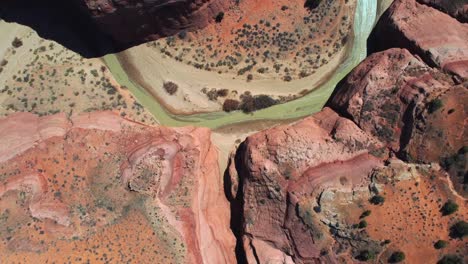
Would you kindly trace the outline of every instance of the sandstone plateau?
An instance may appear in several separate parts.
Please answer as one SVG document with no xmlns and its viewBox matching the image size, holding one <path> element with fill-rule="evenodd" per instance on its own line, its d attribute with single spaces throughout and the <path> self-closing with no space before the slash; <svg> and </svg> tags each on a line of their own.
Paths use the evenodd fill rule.
<svg viewBox="0 0 468 264">
<path fill-rule="evenodd" d="M 136 1 L 116 0 L 118 1 L 102 0 L 75 0 L 88 15 L 93 19 L 103 32 L 108 34 L 113 37 L 116 41 L 124 44 L 131 43 L 139 43 L 176 33 L 182 30 L 193 30 L 202 28 L 213 22 L 215 17 L 226 8 L 229 6 L 230 0 L 183 0 L 179 1 L 169 0 L 145 1 L 140 0 Z"/>
<path fill-rule="evenodd" d="M 119 263 L 129 262 L 150 263 L 234 263 L 234 238 L 229 229 L 230 212 L 223 193 L 217 160 L 217 151 L 210 142 L 210 130 L 201 128 L 185 128 L 175 129 L 147 126 L 124 119 L 110 112 L 98 112 L 78 116 L 68 119 L 64 114 L 42 117 L 27 113 L 12 114 L 0 121 L 0 137 L 4 143 L 0 148 L 0 238 L 0 263 L 12 263 L 18 261 L 24 263 L 68 262 Z"/>
</svg>

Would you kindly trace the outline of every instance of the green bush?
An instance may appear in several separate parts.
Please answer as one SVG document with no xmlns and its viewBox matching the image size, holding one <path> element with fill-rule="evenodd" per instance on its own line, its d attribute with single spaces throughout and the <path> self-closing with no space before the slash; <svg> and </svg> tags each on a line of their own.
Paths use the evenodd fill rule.
<svg viewBox="0 0 468 264">
<path fill-rule="evenodd" d="M 442 206 L 441 211 L 444 216 L 446 216 L 455 213 L 458 209 L 459 208 L 458 204 L 451 200 L 449 200 Z"/>
<path fill-rule="evenodd" d="M 235 111 L 239 109 L 239 105 L 240 105 L 239 101 L 231 99 L 228 99 L 224 101 L 223 106 L 223 111 L 228 112 Z"/>
<path fill-rule="evenodd" d="M 404 253 L 400 251 L 397 251 L 393 253 L 392 254 L 389 259 L 389 263 L 398 263 L 404 260 L 405 259 L 405 255 Z"/>
<path fill-rule="evenodd" d="M 453 238 L 464 238 L 468 233 L 468 223 L 464 221 L 460 221 L 451 226 L 450 231 L 450 236 Z"/>
<path fill-rule="evenodd" d="M 428 108 L 429 113 L 433 113 L 443 107 L 443 103 L 442 100 L 438 99 L 435 99 L 430 102 L 429 101 Z"/>
<path fill-rule="evenodd" d="M 170 82 L 164 82 L 163 87 L 166 91 L 168 93 L 171 95 L 173 95 L 177 92 L 178 88 L 178 85 L 174 83 L 169 81 Z"/>
<path fill-rule="evenodd" d="M 358 260 L 362 261 L 366 261 L 371 260 L 375 258 L 375 253 L 371 251 L 367 250 L 362 250 L 355 258 Z"/>
<path fill-rule="evenodd" d="M 365 220 L 363 220 L 359 222 L 358 227 L 361 228 L 366 228 L 368 224 L 367 223 Z"/>
<path fill-rule="evenodd" d="M 361 215 L 360 218 L 360 219 L 364 218 L 370 215 L 371 213 L 371 211 L 369 210 L 364 211 Z"/>
<path fill-rule="evenodd" d="M 447 247 L 448 243 L 447 241 L 443 240 L 439 240 L 434 244 L 434 248 L 437 249 L 441 249 Z"/>
<path fill-rule="evenodd" d="M 379 195 L 374 195 L 376 196 L 373 196 L 370 200 L 371 203 L 375 205 L 382 205 L 384 203 L 385 199 L 383 196 Z"/>
<path fill-rule="evenodd" d="M 463 262 L 461 258 L 455 255 L 445 255 L 436 263 L 439 264 L 462 264 Z"/>
<path fill-rule="evenodd" d="M 215 20 L 215 22 L 218 23 L 222 22 L 223 18 L 224 20 L 224 14 L 225 16 L 224 12 L 220 12 L 216 15 Z"/>
<path fill-rule="evenodd" d="M 258 95 L 253 97 L 249 95 L 247 96 L 243 96 L 242 98 L 242 102 L 240 106 L 240 109 L 245 113 L 249 113 L 258 110 L 270 107 L 278 103 L 278 101 L 274 99 L 267 95 Z"/>
</svg>

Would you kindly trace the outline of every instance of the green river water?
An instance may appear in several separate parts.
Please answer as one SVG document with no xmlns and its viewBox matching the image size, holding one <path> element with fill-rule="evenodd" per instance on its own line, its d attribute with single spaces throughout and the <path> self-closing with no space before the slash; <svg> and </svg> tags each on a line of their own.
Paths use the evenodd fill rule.
<svg viewBox="0 0 468 264">
<path fill-rule="evenodd" d="M 269 108 L 260 110 L 250 114 L 246 114 L 240 111 L 228 113 L 224 112 L 218 112 L 188 115 L 175 115 L 170 113 L 152 96 L 143 88 L 136 83 L 128 76 L 118 60 L 117 56 L 113 54 L 105 55 L 104 60 L 116 80 L 119 84 L 128 88 L 136 98 L 155 118 L 161 125 L 170 126 L 197 126 L 208 127 L 214 129 L 221 127 L 250 121 L 273 120 L 283 120 L 297 118 L 310 115 L 321 110 L 339 81 L 345 77 L 350 71 L 366 57 L 367 51 L 367 39 L 374 25 L 377 15 L 378 0 L 358 0 L 354 22 L 354 36 L 351 51 L 347 58 L 338 68 L 333 75 L 328 81 L 305 96 L 287 103 L 276 105 Z"/>
</svg>

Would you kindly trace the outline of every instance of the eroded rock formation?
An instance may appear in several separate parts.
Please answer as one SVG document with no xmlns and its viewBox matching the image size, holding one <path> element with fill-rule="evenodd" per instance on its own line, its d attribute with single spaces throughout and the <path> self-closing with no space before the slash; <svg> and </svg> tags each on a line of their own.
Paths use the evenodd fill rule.
<svg viewBox="0 0 468 264">
<path fill-rule="evenodd" d="M 8 263 L 20 260 L 28 263 L 54 261 L 67 261 L 78 262 L 97 259 L 104 262 L 177 263 L 234 263 L 234 238 L 229 228 L 230 213 L 224 196 L 217 158 L 217 151 L 210 142 L 210 130 L 201 128 L 178 128 L 152 127 L 129 121 L 113 113 L 104 112 L 77 116 L 69 119 L 64 115 L 41 117 L 27 113 L 14 114 L 0 121 L 0 136 L 5 144 L 0 145 L 0 207 L 3 211 L 0 217 L 1 263 Z"/>
<path fill-rule="evenodd" d="M 184 30 L 190 30 L 199 29 L 214 21 L 215 17 L 229 6 L 230 0 L 180 0 L 176 1 L 170 0 L 144 1 L 140 0 L 135 1 L 117 0 L 119 1 L 101 0 L 74 0 L 91 16 L 104 32 L 108 33 L 117 41 L 124 44 L 133 43 L 140 43 L 146 41 L 155 39 Z"/>
<path fill-rule="evenodd" d="M 236 230 L 243 247 L 248 263 L 348 263 L 360 260 L 387 261 L 393 252 L 404 249 L 409 263 L 420 263 L 421 259 L 435 263 L 440 257 L 433 244 L 439 239 L 449 239 L 449 226 L 466 216 L 466 158 L 468 82 L 457 84 L 450 75 L 430 67 L 405 49 L 391 49 L 372 55 L 351 72 L 336 90 L 325 109 L 310 117 L 291 125 L 279 126 L 250 136 L 239 148 L 228 171 L 232 188 L 228 189 L 232 200 L 242 211 L 242 218 Z M 460 204 L 460 208 L 454 217 L 444 217 L 439 210 L 448 198 Z M 460 240 L 451 240 L 448 252 L 454 251 L 464 243 Z M 466 255 L 466 249 L 459 254 Z"/>
<path fill-rule="evenodd" d="M 414 54 L 421 57 L 428 64 L 432 67 L 436 66 L 444 71 L 454 74 L 461 79 L 468 79 L 468 24 L 461 23 L 452 17 L 429 6 L 424 4 L 420 4 L 414 0 L 396 0 L 381 18 L 376 28 L 374 39 L 374 44 L 378 46 L 380 50 L 395 47 L 399 47 L 408 49 Z"/>
<path fill-rule="evenodd" d="M 453 0 L 417 0 L 420 2 L 434 7 L 446 13 L 447 13 L 456 18 L 460 21 L 465 23 L 468 22 L 468 2 L 464 0 L 457 0 L 459 1 Z"/>
</svg>

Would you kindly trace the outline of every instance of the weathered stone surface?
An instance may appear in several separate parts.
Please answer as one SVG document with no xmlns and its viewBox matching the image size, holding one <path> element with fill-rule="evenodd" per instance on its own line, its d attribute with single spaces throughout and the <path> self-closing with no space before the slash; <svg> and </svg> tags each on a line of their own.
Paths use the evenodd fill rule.
<svg viewBox="0 0 468 264">
<path fill-rule="evenodd" d="M 336 89 L 328 105 L 343 115 L 350 117 L 360 128 L 387 143 L 392 150 L 403 156 L 407 155 L 413 160 L 428 162 L 438 162 L 443 155 L 452 155 L 464 146 L 467 137 L 466 124 L 468 92 L 468 83 L 457 85 L 452 81 L 450 77 L 436 69 L 432 69 L 404 49 L 390 49 L 370 56 L 350 73 L 341 86 Z"/>
<path fill-rule="evenodd" d="M 371 55 L 346 77 L 322 111 L 294 124 L 275 127 L 250 136 L 238 149 L 233 166 L 228 169 L 234 187 L 229 189 L 229 193 L 238 192 L 233 202 L 241 205 L 243 216 L 237 236 L 241 238 L 248 263 L 284 263 L 346 263 L 355 262 L 371 251 L 375 261 L 387 261 L 394 249 L 404 250 L 410 263 L 419 263 L 422 255 L 436 263 L 439 256 L 427 238 L 436 239 L 449 236 L 448 226 L 451 220 L 440 215 L 441 201 L 451 199 L 465 204 L 466 185 L 463 177 L 466 171 L 466 124 L 468 92 L 467 83 L 456 84 L 449 75 L 429 67 L 406 50 L 396 48 Z M 384 201 L 390 205 L 373 205 L 370 198 L 378 194 L 385 197 Z M 437 225 L 421 237 L 420 229 Z M 456 217 L 463 217 L 467 210 L 462 209 Z M 372 216 L 361 216 L 365 211 L 372 211 Z M 381 243 L 389 238 L 396 243 Z M 462 244 L 451 245 L 452 251 Z M 372 223 L 371 229 L 366 229 L 368 223 Z M 434 197 L 440 197 L 439 203 Z"/>
<path fill-rule="evenodd" d="M 379 153 L 382 144 L 362 131 L 351 121 L 341 117 L 326 107 L 322 112 L 290 126 L 280 126 L 248 137 L 238 151 L 237 165 L 243 184 L 243 244 L 249 263 L 256 263 L 255 258 L 261 263 L 281 262 L 288 263 L 308 263 L 321 259 L 328 263 L 335 263 L 338 257 L 332 251 L 333 239 L 328 231 L 330 227 L 336 227 L 346 223 L 345 219 L 332 217 L 344 207 L 356 207 L 359 202 L 367 200 L 370 194 L 368 187 L 370 180 L 370 174 L 373 169 L 382 165 L 381 159 L 368 152 L 378 153 L 384 157 L 385 151 Z M 324 256 L 323 251 L 331 252 Z M 316 208 L 320 208 L 320 214 Z"/>
<path fill-rule="evenodd" d="M 446 13 L 447 13 L 456 18 L 460 21 L 465 23 L 468 22 L 468 1 L 464 0 L 417 0 L 421 3 L 423 3 L 434 7 Z"/>
<path fill-rule="evenodd" d="M 447 72 L 454 74 L 459 78 L 468 79 L 468 24 L 460 22 L 446 14 L 424 4 L 417 3 L 416 0 L 395 0 L 380 20 L 376 27 L 375 36 L 376 45 L 381 49 L 385 49 L 395 47 L 407 48 L 414 54 L 420 56 L 425 62 L 431 66 L 436 66 Z"/>
<path fill-rule="evenodd" d="M 0 262 L 7 263 L 20 260 L 25 263 L 74 262 L 98 259 L 104 262 L 175 263 L 235 263 L 234 238 L 229 228 L 230 213 L 228 204 L 223 192 L 222 180 L 219 174 L 217 151 L 210 141 L 210 130 L 202 128 L 169 128 L 148 126 L 130 121 L 110 112 L 87 114 L 69 118 L 64 115 L 40 117 L 27 113 L 19 113 L 0 120 L 0 136 L 5 144 L 0 145 L 0 228 L 1 250 Z"/>
</svg>

